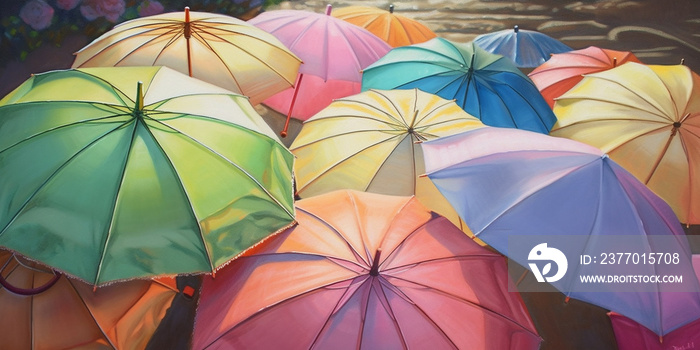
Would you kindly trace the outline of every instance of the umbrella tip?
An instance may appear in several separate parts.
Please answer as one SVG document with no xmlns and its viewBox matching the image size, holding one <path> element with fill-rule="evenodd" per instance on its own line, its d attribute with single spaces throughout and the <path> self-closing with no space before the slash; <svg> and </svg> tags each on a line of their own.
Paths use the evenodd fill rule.
<svg viewBox="0 0 700 350">
<path fill-rule="evenodd" d="M 681 58 L 680 64 L 683 65 L 684 65 L 685 59 L 683 58 Z"/>
<path fill-rule="evenodd" d="M 564 302 L 566 304 L 568 304 L 570 300 L 570 297 L 568 296 L 566 296 Z"/>
<path fill-rule="evenodd" d="M 326 9 L 325 15 L 326 13 L 326 15 L 330 15 L 332 11 L 332 6 L 331 4 L 327 4 Z"/>
<path fill-rule="evenodd" d="M 378 276 L 379 274 L 378 270 L 379 268 L 379 263 L 381 255 L 381 248 L 377 248 L 373 261 L 371 269 L 369 274 L 372 276 Z"/>
<path fill-rule="evenodd" d="M 389 6 L 389 12 L 392 13 L 394 12 L 394 6 L 395 5 L 391 4 Z"/>
<path fill-rule="evenodd" d="M 282 138 L 286 138 L 288 134 L 286 131 L 282 131 L 281 130 L 280 135 Z"/>
<path fill-rule="evenodd" d="M 513 29 L 515 33 L 518 33 L 519 31 L 519 26 L 517 25 L 515 25 Z"/>
</svg>

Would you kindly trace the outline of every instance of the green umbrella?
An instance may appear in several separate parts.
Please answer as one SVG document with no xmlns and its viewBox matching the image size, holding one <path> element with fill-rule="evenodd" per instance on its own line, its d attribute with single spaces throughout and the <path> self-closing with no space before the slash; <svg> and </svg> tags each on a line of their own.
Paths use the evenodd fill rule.
<svg viewBox="0 0 700 350">
<path fill-rule="evenodd" d="M 294 219 L 292 180 L 293 157 L 253 108 L 246 98 L 163 67 L 122 67 L 118 68 L 88 68 L 36 74 L 0 101 L 0 245 L 96 285 L 109 281 L 160 275 L 211 272 L 274 232 L 290 225 Z"/>
</svg>

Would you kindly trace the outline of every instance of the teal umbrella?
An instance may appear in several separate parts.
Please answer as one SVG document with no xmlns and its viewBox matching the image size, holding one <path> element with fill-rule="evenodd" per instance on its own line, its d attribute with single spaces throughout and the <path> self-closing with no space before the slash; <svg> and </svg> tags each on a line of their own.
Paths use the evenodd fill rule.
<svg viewBox="0 0 700 350">
<path fill-rule="evenodd" d="M 245 97 L 187 76 L 165 67 L 109 67 L 58 71 L 35 75 L 0 101 L 0 245 L 96 285 L 115 280 L 185 273 L 212 272 L 270 234 L 291 224 L 294 218 L 292 187 L 292 155 L 279 141 Z"/>
<path fill-rule="evenodd" d="M 485 125 L 516 128 L 547 134 L 557 120 L 552 111 L 533 82 L 525 75 L 507 58 L 484 51 L 472 43 L 464 44 L 452 42 L 442 38 L 435 38 L 423 43 L 394 48 L 387 55 L 363 70 L 362 90 L 375 89 L 389 90 L 394 89 L 411 89 L 416 88 L 439 96 L 445 99 L 452 99 L 468 113 L 480 119 Z"/>
</svg>

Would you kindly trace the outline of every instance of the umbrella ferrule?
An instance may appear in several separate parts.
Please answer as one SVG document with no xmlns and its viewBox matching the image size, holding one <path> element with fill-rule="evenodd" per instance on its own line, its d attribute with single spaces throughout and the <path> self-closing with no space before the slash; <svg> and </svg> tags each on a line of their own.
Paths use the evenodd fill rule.
<svg viewBox="0 0 700 350">
<path fill-rule="evenodd" d="M 134 109 L 133 108 L 132 114 L 135 118 L 142 119 L 143 117 L 143 109 L 144 105 L 143 98 L 143 86 L 142 88 L 143 83 L 141 81 L 137 82 L 137 90 L 136 101 Z"/>
<path fill-rule="evenodd" d="M 185 39 L 189 40 L 191 36 L 191 29 L 190 14 L 189 7 L 185 7 L 185 16 L 184 31 L 184 35 Z"/>
<path fill-rule="evenodd" d="M 372 266 L 369 274 L 372 276 L 378 276 L 379 274 L 379 270 L 378 272 L 379 267 L 379 263 L 381 255 L 381 248 L 377 248 L 372 264 Z"/>
</svg>

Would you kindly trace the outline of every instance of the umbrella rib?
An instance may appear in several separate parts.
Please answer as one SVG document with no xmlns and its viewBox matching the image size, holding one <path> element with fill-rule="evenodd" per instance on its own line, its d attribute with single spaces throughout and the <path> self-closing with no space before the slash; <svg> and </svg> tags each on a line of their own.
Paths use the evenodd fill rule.
<svg viewBox="0 0 700 350">
<path fill-rule="evenodd" d="M 346 243 L 348 247 L 356 256 L 363 257 L 340 231 L 324 220 L 322 218 L 311 212 L 299 207 L 296 209 L 312 217 L 317 221 L 331 229 L 334 233 Z M 334 258 L 335 259 L 346 261 L 355 264 L 359 267 L 367 269 L 367 267 L 371 265 L 369 261 L 363 261 L 367 266 L 363 266 L 355 261 L 350 261 L 346 259 Z"/>
<path fill-rule="evenodd" d="M 490 315 L 495 316 L 495 318 L 503 320 L 507 323 L 512 324 L 525 331 L 531 335 L 539 338 L 539 335 L 533 332 L 506 315 L 503 315 L 493 310 L 482 305 L 445 291 L 431 287 L 431 286 L 414 281 L 392 275 L 391 277 L 402 281 L 416 285 L 423 288 L 431 290 L 437 293 L 454 299 L 460 301 L 466 305 L 484 311 L 484 313 Z M 412 302 L 417 307 L 418 307 L 416 303 Z"/>
<path fill-rule="evenodd" d="M 96 275 L 93 284 L 96 286 L 99 282 L 100 275 L 102 270 L 103 261 L 104 261 L 113 231 L 113 227 L 115 215 L 116 214 L 117 202 L 119 198 L 119 194 L 125 178 L 126 169 L 131 153 L 130 151 L 133 147 L 134 140 L 136 139 L 136 133 L 139 121 L 138 118 L 133 124 L 133 129 L 131 134 L 131 138 L 125 159 L 123 164 L 121 173 L 119 177 L 120 181 L 116 191 L 115 192 L 115 196 L 110 203 L 114 203 L 111 209 L 111 212 L 109 220 L 109 226 L 107 229 L 104 245 L 101 253 Z"/>
<path fill-rule="evenodd" d="M 184 32 L 178 30 L 182 28 L 177 28 L 168 33 L 165 33 L 159 36 L 152 39 L 138 47 L 123 58 L 118 62 L 122 61 L 132 54 L 137 52 L 135 51 L 149 44 L 157 39 L 166 35 L 169 35 L 177 30 L 178 32 L 171 36 L 155 57 L 150 65 L 155 65 L 167 48 L 174 44 L 176 41 L 184 36 Z"/>
<path fill-rule="evenodd" d="M 232 41 L 225 40 L 225 38 L 212 32 L 205 30 L 210 28 L 204 26 L 200 29 L 202 33 L 206 33 L 216 38 L 226 42 L 244 52 L 257 61 L 261 63 L 279 76 L 286 80 L 290 86 L 294 86 L 294 81 L 290 81 L 277 69 L 242 46 L 234 44 Z M 301 62 L 298 57 L 289 51 L 275 45 L 263 39 L 254 36 L 239 32 L 230 32 L 233 34 L 255 39 L 266 44 L 267 46 L 275 48 L 278 51 L 300 62 Z M 201 39 L 201 42 L 208 46 L 225 65 L 225 63 L 223 59 L 204 38 L 199 32 L 193 32 L 196 36 L 196 37 Z M 228 70 L 233 77 L 233 73 L 228 69 L 228 65 L 226 65 Z"/>
<path fill-rule="evenodd" d="M 87 311 L 94 323 L 98 328 L 104 337 L 112 348 L 113 349 L 118 349 L 117 347 L 110 338 L 107 334 L 107 332 L 103 329 L 102 325 L 98 322 L 92 310 L 88 306 L 85 301 L 75 287 L 71 281 L 66 276 L 65 278 L 66 282 L 71 286 L 71 289 L 75 294 Z"/>
<path fill-rule="evenodd" d="M 354 261 L 339 257 L 336 256 L 332 257 L 318 253 L 295 251 L 289 251 L 291 252 L 277 253 L 279 252 L 271 253 L 255 253 L 255 256 L 264 257 L 270 256 L 291 255 L 296 255 L 323 258 L 343 269 L 356 273 L 357 271 L 349 268 L 343 265 L 338 263 L 337 261 L 341 261 L 356 265 L 356 266 L 365 270 L 369 271 L 368 266 L 363 266 L 356 261 Z M 336 232 L 335 228 L 322 221 L 311 213 L 305 211 L 301 209 L 297 208 L 297 209 L 313 217 Z M 348 245 L 348 247 L 352 249 L 352 247 L 342 235 L 338 234 Z M 250 256 L 242 256 L 237 259 L 243 259 L 250 258 Z"/>
<path fill-rule="evenodd" d="M 247 178 L 254 183 L 273 201 L 294 221 L 294 214 L 287 209 L 281 202 L 270 193 L 268 189 L 263 186 L 257 179 L 239 165 L 225 157 L 225 156 L 214 150 L 198 140 L 182 132 L 174 127 L 162 122 L 161 120 L 154 119 L 147 117 L 146 118 L 166 127 L 189 139 L 195 143 L 215 154 L 223 160 L 230 164 L 240 171 L 245 174 L 245 178 Z M 243 127 L 230 123 L 225 124 L 235 128 L 241 128 Z M 278 142 L 266 135 L 267 139 L 273 142 Z M 166 156 L 168 159 L 170 163 L 170 158 Z M 246 129 L 252 131 L 254 130 Z"/>
<path fill-rule="evenodd" d="M 410 304 L 414 306 L 418 312 L 422 315 L 424 319 L 430 323 L 439 333 L 443 335 L 446 340 L 455 348 L 453 349 L 460 349 L 457 345 L 445 332 L 425 311 L 422 307 L 421 307 L 413 300 L 407 295 L 403 293 L 399 294 L 389 288 L 386 288 L 396 295 L 400 298 L 407 300 Z M 393 317 L 394 323 L 402 336 L 402 340 L 404 347 L 404 349 L 408 349 L 405 342 L 405 338 L 403 336 L 403 332 L 400 332 L 400 327 L 396 321 L 396 317 Z M 383 275 L 382 278 L 379 285 L 387 284 L 393 286 Z M 386 299 L 385 287 L 384 289 L 382 285 L 382 292 Z M 392 316 L 394 316 L 392 309 Z M 411 283 L 413 281 L 407 281 Z M 426 288 L 433 289 L 428 287 Z"/>
<path fill-rule="evenodd" d="M 401 135 L 395 135 L 390 137 L 371 144 L 351 154 L 344 159 L 338 161 L 315 176 L 302 187 L 298 189 L 298 193 L 299 192 L 310 185 L 342 163 L 355 156 L 373 147 L 389 141 L 396 138 Z"/>
<path fill-rule="evenodd" d="M 418 261 L 420 262 L 410 263 L 403 265 L 394 266 L 382 269 L 382 273 L 386 274 L 390 272 L 401 270 L 410 267 L 414 267 L 426 264 L 437 263 L 454 260 L 482 260 L 489 259 L 498 260 L 504 257 L 500 255 L 495 255 L 498 253 L 475 253 L 467 255 L 456 255 L 444 257 L 440 257 Z M 394 275 L 388 274 L 393 277 Z"/>
<path fill-rule="evenodd" d="M 689 156 L 688 147 L 681 133 L 685 130 L 679 128 L 678 130 L 680 141 L 684 151 L 686 160 L 689 166 L 689 179 L 694 179 L 693 169 L 694 169 L 691 165 L 691 161 Z M 688 196 L 688 201 L 686 209 L 689 214 L 692 212 L 692 208 L 693 196 Z M 693 193 L 693 182 L 692 180 L 688 182 L 689 189 L 688 193 Z M 696 138 L 700 139 L 700 137 L 694 133 L 690 131 L 687 132 Z"/>
<path fill-rule="evenodd" d="M 531 103 L 530 99 L 526 98 L 520 91 L 509 84 L 499 84 L 504 86 L 514 92 L 523 101 L 529 106 L 532 111 L 534 111 L 538 121 L 540 122 L 546 132 L 548 134 L 552 126 L 547 126 L 545 122 L 536 107 Z M 504 103 L 503 106 L 508 110 L 508 114 L 512 121 L 517 128 L 517 124 L 509 105 Z M 535 86 L 530 83 L 535 91 L 540 91 Z M 551 112 L 551 109 L 549 107 L 544 110 L 547 112 Z M 493 90 L 490 90 L 495 93 L 500 97 L 502 96 Z M 507 74 L 511 74 L 513 73 L 505 72 Z M 507 99 L 501 98 L 505 101 Z M 555 119 L 556 122 L 556 116 Z"/>
<path fill-rule="evenodd" d="M 437 112 L 441 109 L 449 106 L 454 103 L 455 103 L 454 100 L 445 100 L 442 104 L 438 105 L 424 113 L 424 115 L 418 120 L 415 123 L 416 126 L 422 123 L 422 122 L 433 114 Z"/>
<path fill-rule="evenodd" d="M 87 149 L 108 135 L 116 130 L 122 128 L 132 121 L 126 121 L 120 125 L 104 133 L 83 147 L 70 157 L 47 177 L 42 184 L 39 185 L 35 191 L 31 194 L 29 196 L 16 212 L 12 216 L 6 225 L 0 231 L 0 236 L 2 236 L 11 225 L 19 216 L 29 203 L 39 192 L 42 188 L 48 184 L 48 182 L 73 160 L 79 155 L 83 153 Z"/>
<path fill-rule="evenodd" d="M 334 103 L 340 103 L 355 104 L 363 106 L 387 116 L 390 120 L 395 122 L 397 124 L 393 124 L 389 122 L 375 118 L 368 114 L 361 116 L 351 116 L 356 118 L 363 117 L 369 119 L 378 121 L 399 128 L 407 128 L 406 123 L 396 118 L 387 111 L 370 103 L 362 101 L 351 99 L 347 99 L 342 98 L 334 100 Z M 322 120 L 332 118 L 345 117 L 344 115 L 342 116 L 337 116 L 321 118 L 317 118 L 311 119 L 306 121 L 305 124 L 311 123 L 318 120 Z M 377 90 L 370 90 L 375 92 Z"/>
<path fill-rule="evenodd" d="M 584 99 L 587 101 L 592 101 L 606 103 L 619 106 L 626 107 L 632 110 L 635 110 L 647 113 L 651 115 L 659 117 L 665 122 L 674 122 L 667 116 L 663 114 L 657 113 L 648 109 L 644 109 L 633 105 L 620 102 L 613 100 L 608 100 L 601 98 L 588 97 L 582 98 L 574 97 L 570 97 L 563 95 L 554 99 L 555 102 L 561 100 L 574 100 L 576 103 L 576 100 Z"/>
<path fill-rule="evenodd" d="M 645 185 L 648 185 L 651 179 L 655 173 L 663 159 L 667 153 L 669 147 L 674 138 L 676 133 L 675 132 L 671 132 L 667 140 L 661 153 L 660 153 L 658 157 L 655 161 L 652 168 L 645 181 L 644 182 Z"/>
<path fill-rule="evenodd" d="M 526 196 L 503 211 L 494 217 L 478 232 L 473 232 L 476 237 L 480 234 L 501 217 L 522 203 L 529 198 L 545 188 L 546 187 L 562 179 L 573 172 L 578 170 L 591 164 L 597 161 L 599 161 L 600 157 L 597 158 L 587 163 L 572 168 L 564 174 L 559 177 L 551 182 L 543 185 L 543 186 L 533 191 Z"/>
<path fill-rule="evenodd" d="M 663 132 L 665 128 L 672 127 L 666 123 L 657 121 L 650 121 L 656 123 L 663 123 L 662 125 L 656 128 L 630 138 L 626 140 L 620 144 L 606 151 L 606 153 L 610 154 L 617 150 L 621 147 L 631 142 L 643 137 L 659 132 Z M 609 119 L 614 120 L 627 121 L 626 119 L 619 118 L 621 119 Z M 586 122 L 596 122 L 592 120 Z M 577 124 L 571 124 L 571 127 Z M 601 121 L 607 121 L 605 120 L 598 120 Z M 564 128 L 560 128 L 560 130 Z"/>
<path fill-rule="evenodd" d="M 599 79 L 612 83 L 621 87 L 636 96 L 641 100 L 645 102 L 659 112 L 658 115 L 667 120 L 670 120 L 671 122 L 675 121 L 667 115 L 655 105 L 643 97 L 635 90 L 630 89 L 618 81 L 598 75 L 592 77 Z M 647 111 L 647 110 L 631 106 L 636 109 Z M 668 92 L 668 88 L 665 84 L 661 83 L 666 89 Z M 611 104 L 616 102 L 610 101 Z M 672 100 L 671 96 L 668 97 Z M 675 109 L 675 103 L 674 106 Z"/>
<path fill-rule="evenodd" d="M 126 116 L 127 114 L 121 115 L 113 115 L 105 117 L 86 120 L 79 121 L 61 125 L 50 128 L 29 136 L 14 143 L 1 150 L 0 149 L 0 154 L 8 150 L 25 142 L 30 141 L 36 137 L 41 136 L 50 132 L 62 129 L 66 127 L 74 126 L 93 122 L 122 116 Z"/>
<path fill-rule="evenodd" d="M 419 131 L 421 131 L 422 134 L 426 134 L 425 130 L 439 125 L 447 124 L 455 122 L 475 122 L 479 120 L 475 118 L 473 121 L 471 118 L 460 117 L 458 117 L 454 119 L 444 120 L 430 124 L 421 125 L 421 126 L 414 128 L 414 130 Z M 476 127 L 481 127 L 481 123 Z M 467 130 L 465 130 L 460 130 L 460 132 L 463 132 Z M 438 137 L 437 136 L 437 135 L 429 134 L 430 135 Z"/>
<path fill-rule="evenodd" d="M 400 132 L 400 130 L 386 130 L 370 129 L 365 130 L 352 130 L 344 132 L 331 135 L 324 136 L 307 143 L 300 145 L 296 145 L 290 150 L 294 151 L 302 148 L 335 138 L 336 137 L 364 133 L 370 132 L 375 133 L 386 133 L 392 135 L 400 135 L 392 132 Z"/>
<path fill-rule="evenodd" d="M 102 48 L 91 57 L 86 60 L 80 65 L 77 67 L 83 67 L 86 63 L 96 59 L 99 55 L 116 46 L 118 47 L 120 43 L 122 43 L 129 39 L 136 38 L 147 35 L 147 33 L 154 31 L 158 31 L 164 29 L 169 29 L 167 26 L 162 28 L 154 28 L 150 30 L 136 33 L 130 35 L 120 39 Z M 148 45 L 152 42 L 164 36 L 169 35 L 173 32 L 179 28 L 175 27 L 165 32 L 155 35 L 150 39 L 143 43 L 135 47 L 128 52 L 122 57 L 113 64 L 114 67 L 118 65 L 141 48 Z M 165 46 L 166 47 L 170 45 L 177 37 L 173 37 Z M 151 65 L 153 65 L 157 59 L 156 58 Z M 114 33 L 117 34 L 122 34 L 120 33 Z"/>
<path fill-rule="evenodd" d="M 320 338 L 323 331 L 330 322 L 332 318 L 336 315 L 339 307 L 342 308 L 341 303 L 342 300 L 349 300 L 363 287 L 361 286 L 355 289 L 350 296 L 346 298 L 346 294 L 350 291 L 350 286 L 348 286 L 344 294 L 338 301 L 334 307 L 332 312 L 329 313 L 328 317 L 321 328 L 319 330 L 314 339 L 308 349 L 313 349 Z M 365 281 L 359 282 L 363 284 L 366 283 L 366 278 Z M 359 278 L 358 276 L 354 278 Z"/>
<path fill-rule="evenodd" d="M 257 316 L 272 308 L 281 306 L 297 299 L 331 286 L 349 281 L 359 277 L 360 276 L 353 276 L 314 287 L 287 298 L 263 307 L 260 309 L 254 312 L 230 328 L 225 331 L 223 331 L 207 345 L 203 346 L 204 349 L 208 348 L 216 343 L 217 341 L 244 324 L 251 321 Z"/>
<path fill-rule="evenodd" d="M 380 96 L 393 107 L 396 112 L 398 116 L 400 116 L 402 120 L 395 119 L 397 120 L 397 121 L 407 128 L 410 127 L 408 122 L 406 118 L 402 112 L 395 103 L 393 99 L 392 99 L 381 91 L 379 90 L 370 90 Z M 414 89 L 414 92 L 417 94 L 418 89 Z M 415 99 L 414 98 L 414 103 L 415 103 Z M 388 112 L 387 115 L 389 114 Z"/>
</svg>

